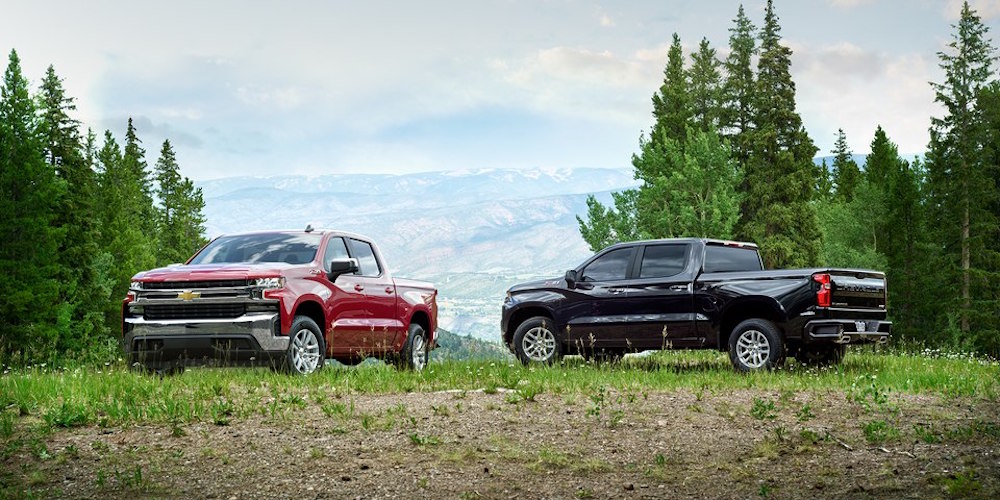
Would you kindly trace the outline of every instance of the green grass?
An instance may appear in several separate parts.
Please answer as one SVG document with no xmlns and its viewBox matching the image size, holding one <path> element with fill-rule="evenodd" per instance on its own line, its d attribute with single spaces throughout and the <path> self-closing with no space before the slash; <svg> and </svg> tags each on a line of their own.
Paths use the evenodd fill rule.
<svg viewBox="0 0 1000 500">
<path fill-rule="evenodd" d="M 377 363 L 352 368 L 330 367 L 308 377 L 289 376 L 266 369 L 237 368 L 215 369 L 190 369 L 181 375 L 161 377 L 131 372 L 122 366 L 81 367 L 70 369 L 35 368 L 12 370 L 0 377 L 0 437 L 9 436 L 22 418 L 37 418 L 52 428 L 85 425 L 113 426 L 150 422 L 168 423 L 177 426 L 192 422 L 211 422 L 221 426 L 254 415 L 278 419 L 313 404 L 331 417 L 348 411 L 344 397 L 354 394 L 421 392 L 444 390 L 512 390 L 512 400 L 530 402 L 543 395 L 592 398 L 598 414 L 610 403 L 602 399 L 608 389 L 634 397 L 652 391 L 690 390 L 697 393 L 746 389 L 774 391 L 787 395 L 800 391 L 844 391 L 848 398 L 875 411 L 885 407 L 888 393 L 929 393 L 953 397 L 971 397 L 995 400 L 1000 392 L 1000 363 L 985 359 L 914 354 L 893 355 L 862 351 L 849 353 L 842 365 L 828 368 L 807 368 L 792 362 L 776 372 L 741 374 L 734 372 L 724 354 L 712 351 L 670 351 L 609 365 L 589 364 L 578 358 L 567 358 L 561 365 L 525 367 L 510 361 L 452 361 L 433 363 L 422 373 L 402 371 Z"/>
</svg>

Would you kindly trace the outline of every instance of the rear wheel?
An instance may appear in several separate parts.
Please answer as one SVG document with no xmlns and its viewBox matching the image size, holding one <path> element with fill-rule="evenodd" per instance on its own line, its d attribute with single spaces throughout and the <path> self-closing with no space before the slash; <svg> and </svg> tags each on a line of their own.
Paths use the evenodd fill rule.
<svg viewBox="0 0 1000 500">
<path fill-rule="evenodd" d="M 731 362 L 736 370 L 743 372 L 763 370 L 771 370 L 779 366 L 784 362 L 785 350 L 783 339 L 778 329 L 772 322 L 761 319 L 749 319 L 742 322 L 735 327 L 729 339 L 729 353 Z"/>
<path fill-rule="evenodd" d="M 289 344 L 284 365 L 285 371 L 294 374 L 306 375 L 315 372 L 323 367 L 325 359 L 325 343 L 319 327 L 311 318 L 304 316 L 296 316 L 292 324 Z"/>
<path fill-rule="evenodd" d="M 427 366 L 429 358 L 429 344 L 427 340 L 427 336 L 422 326 L 418 324 L 411 324 L 405 344 L 395 363 L 400 368 L 421 371 Z"/>
<path fill-rule="evenodd" d="M 515 352 L 518 358 L 523 364 L 536 363 L 550 364 L 559 360 L 562 355 L 562 348 L 557 336 L 554 323 L 549 317 L 531 317 L 519 325 L 513 337 Z"/>
<path fill-rule="evenodd" d="M 804 365 L 811 366 L 820 366 L 835 365 L 841 363 L 846 353 L 846 346 L 841 344 L 836 344 L 832 345 L 827 345 L 805 346 L 799 348 L 795 354 L 795 359 Z"/>
</svg>

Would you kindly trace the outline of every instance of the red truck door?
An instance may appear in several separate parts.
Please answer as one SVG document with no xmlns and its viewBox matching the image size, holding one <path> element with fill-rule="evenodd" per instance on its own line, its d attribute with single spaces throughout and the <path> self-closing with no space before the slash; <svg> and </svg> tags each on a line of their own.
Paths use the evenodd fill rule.
<svg viewBox="0 0 1000 500">
<path fill-rule="evenodd" d="M 355 346 L 360 345 L 362 337 L 370 330 L 370 316 L 366 306 L 367 299 L 355 275 L 340 275 L 334 282 L 330 282 L 324 274 L 321 280 L 331 289 L 331 295 L 326 301 L 326 314 L 331 326 L 325 336 L 329 355 L 345 357 L 353 356 Z M 322 258 L 323 269 L 328 271 L 331 260 L 349 257 L 346 244 L 343 238 L 333 236 L 328 242 Z"/>
<path fill-rule="evenodd" d="M 402 321 L 397 318 L 396 303 L 397 297 L 394 283 L 389 274 L 383 267 L 371 243 L 351 238 L 348 240 L 352 257 L 358 260 L 360 269 L 354 278 L 361 287 L 366 299 L 365 303 L 368 314 L 369 329 L 361 335 L 359 348 L 362 352 L 378 354 L 395 349 L 395 341 L 402 328 Z"/>
</svg>

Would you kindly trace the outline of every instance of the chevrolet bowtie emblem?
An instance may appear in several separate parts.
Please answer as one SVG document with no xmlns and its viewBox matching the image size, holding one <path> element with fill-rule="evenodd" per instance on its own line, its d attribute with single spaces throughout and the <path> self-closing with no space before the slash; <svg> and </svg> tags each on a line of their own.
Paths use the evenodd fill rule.
<svg viewBox="0 0 1000 500">
<path fill-rule="evenodd" d="M 200 292 L 195 292 L 188 290 L 183 291 L 177 294 L 177 298 L 186 301 L 190 301 L 196 298 L 200 298 Z"/>
</svg>

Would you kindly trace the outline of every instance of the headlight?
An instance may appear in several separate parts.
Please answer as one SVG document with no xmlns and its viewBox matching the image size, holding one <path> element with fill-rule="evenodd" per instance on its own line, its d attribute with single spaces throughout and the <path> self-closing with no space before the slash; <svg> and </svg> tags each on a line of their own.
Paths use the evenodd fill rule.
<svg viewBox="0 0 1000 500">
<path fill-rule="evenodd" d="M 257 278 L 255 281 L 254 286 L 258 288 L 265 289 L 279 289 L 284 287 L 285 281 L 283 277 L 269 277 L 265 278 Z"/>
<path fill-rule="evenodd" d="M 133 291 L 141 291 L 143 288 L 143 282 L 135 280 L 132 280 L 130 283 L 129 289 Z"/>
</svg>

